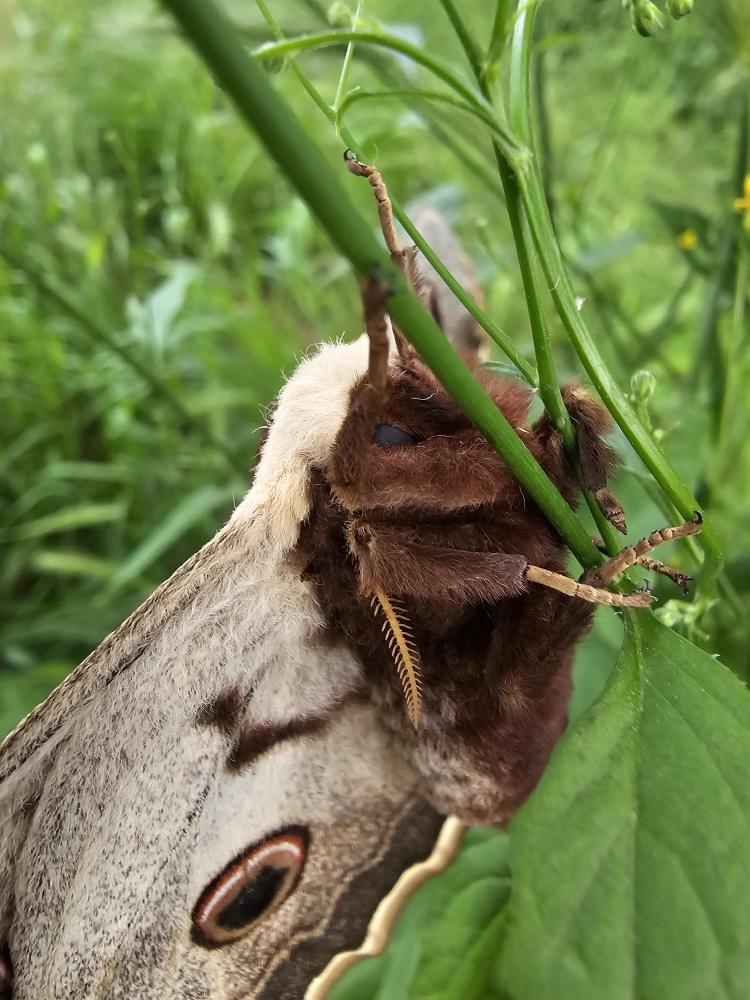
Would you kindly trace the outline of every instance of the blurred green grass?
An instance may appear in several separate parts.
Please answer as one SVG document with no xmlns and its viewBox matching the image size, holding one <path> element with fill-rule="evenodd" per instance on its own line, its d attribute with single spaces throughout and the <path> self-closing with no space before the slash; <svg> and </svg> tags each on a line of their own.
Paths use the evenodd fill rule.
<svg viewBox="0 0 750 1000">
<path fill-rule="evenodd" d="M 247 487 L 259 426 L 285 375 L 312 342 L 359 333 L 359 300 L 352 277 L 155 4 L 6 0 L 0 44 L 0 372 L 4 400 L 0 437 L 0 736 L 6 731 L 222 522 Z M 700 353 L 701 322 L 731 204 L 738 95 L 749 86 L 750 29 L 740 0 L 697 4 L 695 14 L 648 42 L 632 33 L 616 0 L 568 0 L 544 6 L 539 122 L 548 139 L 548 181 L 556 222 L 602 351 L 625 387 L 638 366 L 657 376 L 650 417 L 682 475 L 708 501 L 727 550 L 737 606 L 714 608 L 702 642 L 748 676 L 748 559 L 747 320 L 735 339 L 738 295 L 720 291 L 721 316 L 713 354 Z M 402 202 L 429 196 L 451 218 L 478 267 L 491 314 L 530 357 L 531 343 L 510 233 L 492 176 L 489 140 L 455 112 L 390 100 L 353 107 L 348 123 Z M 429 3 L 368 0 L 364 13 L 462 66 L 448 26 Z M 617 482 L 635 538 L 665 520 L 637 474 L 637 461 L 618 439 L 627 468 Z M 582 656 L 581 702 L 593 696 L 612 660 L 618 623 L 603 615 Z M 342 143 L 283 67 L 274 79 L 333 164 L 340 160 Z M 358 52 L 350 85 L 412 78 L 408 64 Z M 286 34 L 320 28 L 325 12 L 316 3 L 283 1 L 272 7 Z M 305 57 L 305 69 L 332 100 L 343 52 L 331 49 Z M 251 45 L 269 37 L 253 4 L 229 4 Z M 560 369 L 568 377 L 578 370 L 561 330 L 552 322 Z M 734 392 L 723 396 L 715 372 L 730 350 Z M 480 38 L 486 37 L 486 4 L 465 3 Z M 371 218 L 374 214 L 366 186 L 351 182 L 352 195 Z M 677 242 L 684 229 L 695 230 L 699 244 L 686 251 Z M 714 417 L 722 398 L 728 408 L 719 434 Z M 84 324 L 57 300 L 60 294 L 89 321 Z"/>
</svg>

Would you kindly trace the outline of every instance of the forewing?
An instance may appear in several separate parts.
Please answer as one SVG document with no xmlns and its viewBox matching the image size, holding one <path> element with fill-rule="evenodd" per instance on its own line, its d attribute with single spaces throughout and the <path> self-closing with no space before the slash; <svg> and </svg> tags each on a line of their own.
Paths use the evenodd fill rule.
<svg viewBox="0 0 750 1000">
<path fill-rule="evenodd" d="M 414 776 L 364 697 L 359 666 L 348 651 L 319 642 L 317 612 L 299 575 L 281 560 L 270 575 L 249 539 L 230 536 L 178 574 L 160 594 L 161 608 L 143 608 L 56 692 L 20 729 L 4 749 L 0 803 L 3 809 L 3 937 L 7 938 L 15 971 L 14 1000 L 41 997 L 295 997 L 335 952 L 357 946 L 376 904 L 406 866 L 430 853 L 441 818 L 415 800 Z M 306 855 L 299 879 L 287 899 L 254 922 L 245 936 L 217 947 L 196 935 L 195 909 L 205 890 L 246 850 L 291 827 L 307 832 Z"/>
</svg>

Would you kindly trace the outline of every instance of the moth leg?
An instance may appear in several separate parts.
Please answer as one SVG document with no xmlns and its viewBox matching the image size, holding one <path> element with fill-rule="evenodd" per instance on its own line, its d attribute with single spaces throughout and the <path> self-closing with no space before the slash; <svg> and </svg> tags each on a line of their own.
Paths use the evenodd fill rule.
<svg viewBox="0 0 750 1000">
<path fill-rule="evenodd" d="M 371 275 L 362 284 L 362 298 L 365 327 L 369 339 L 368 380 L 371 386 L 379 393 L 386 394 L 388 381 L 387 377 L 389 352 L 388 327 L 386 308 L 387 288 L 377 276 Z"/>
<path fill-rule="evenodd" d="M 637 565 L 645 569 L 658 574 L 663 575 L 670 579 L 680 588 L 687 593 L 694 577 L 675 569 L 657 559 L 646 556 L 638 557 Z M 606 547 L 601 537 L 595 537 L 593 540 L 596 545 L 602 552 L 606 553 Z"/>
<path fill-rule="evenodd" d="M 602 565 L 586 575 L 586 579 L 605 585 L 620 574 L 648 556 L 651 551 L 663 543 L 683 538 L 700 533 L 702 518 L 697 511 L 695 519 L 677 526 L 668 526 L 652 533 L 635 544 L 622 550 Z M 667 574 L 677 582 L 678 573 L 668 567 L 656 571 L 671 570 Z M 650 568 L 656 568 L 653 564 Z"/>
<path fill-rule="evenodd" d="M 379 171 L 372 165 L 359 161 L 352 150 L 345 150 L 344 159 L 348 170 L 355 175 L 365 177 L 371 186 L 378 205 L 381 227 L 386 245 L 393 257 L 398 257 L 401 251 L 394 222 L 392 206 L 388 194 L 386 185 Z"/>
<path fill-rule="evenodd" d="M 348 170 L 355 175 L 365 177 L 370 184 L 377 202 L 381 228 L 387 247 L 392 257 L 412 287 L 416 286 L 416 276 L 414 262 L 414 247 L 402 249 L 399 242 L 391 203 L 385 183 L 379 171 L 372 165 L 359 161 L 351 150 L 347 150 L 343 156 Z"/>
<path fill-rule="evenodd" d="M 373 191 L 377 203 L 381 229 L 387 247 L 393 260 L 412 289 L 418 292 L 419 283 L 415 260 L 416 248 L 412 246 L 401 248 L 396 229 L 392 206 L 385 183 L 379 171 L 372 165 L 359 161 L 351 150 L 345 150 L 344 159 L 348 170 L 352 173 L 367 179 Z M 400 356 L 406 356 L 410 353 L 407 340 L 399 329 L 393 324 L 393 330 Z"/>
<path fill-rule="evenodd" d="M 594 498 L 600 510 L 606 519 L 622 534 L 627 533 L 627 524 L 623 508 L 613 493 L 607 487 L 602 487 L 594 491 Z"/>
<path fill-rule="evenodd" d="M 638 590 L 628 594 L 622 594 L 609 591 L 603 587 L 595 586 L 585 582 L 579 582 L 567 576 L 530 564 L 526 569 L 526 578 L 530 581 L 557 591 L 571 597 L 575 597 L 594 604 L 601 604 L 620 607 L 649 607 L 652 597 L 648 590 Z"/>
<path fill-rule="evenodd" d="M 646 556 L 638 558 L 637 564 L 645 569 L 667 577 L 686 593 L 688 592 L 693 577 L 675 569 L 664 563 L 659 560 Z"/>
<path fill-rule="evenodd" d="M 386 305 L 388 287 L 377 274 L 372 274 L 362 282 L 362 298 L 365 327 L 369 342 L 368 370 L 366 379 L 360 384 L 352 398 L 349 410 L 338 433 L 328 473 L 339 486 L 344 488 L 357 482 L 361 477 L 363 468 L 367 461 L 368 447 L 389 395 L 388 367 L 389 363 L 389 344 Z"/>
</svg>

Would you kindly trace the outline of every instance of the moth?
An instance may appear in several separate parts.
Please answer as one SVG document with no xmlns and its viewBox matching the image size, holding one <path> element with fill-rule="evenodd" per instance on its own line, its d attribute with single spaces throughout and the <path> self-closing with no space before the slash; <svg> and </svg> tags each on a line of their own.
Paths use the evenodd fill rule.
<svg viewBox="0 0 750 1000">
<path fill-rule="evenodd" d="M 253 998 L 263 1000 L 321 998 L 357 948 L 376 950 L 401 901 L 420 881 L 451 860 L 464 822 L 504 823 L 533 790 L 565 725 L 574 649 L 588 627 L 596 603 L 646 605 L 649 593 L 618 594 L 606 589 L 611 579 L 663 541 L 698 531 L 697 522 L 656 533 L 608 562 L 583 583 L 566 576 L 564 544 L 504 464 L 387 319 L 387 292 L 374 277 L 364 284 L 366 334 L 354 343 L 325 344 L 300 364 L 280 394 L 250 488 L 226 525 L 95 650 L 0 746 L 0 995 L 20 1000 L 55 998 Z M 545 415 L 528 427 L 529 390 L 480 369 L 478 333 L 467 341 L 464 315 L 459 326 L 442 316 L 483 386 L 572 505 L 581 491 L 556 430 Z M 603 437 L 609 426 L 604 409 L 573 385 L 563 395 L 576 427 L 586 485 L 603 496 L 615 456 Z M 352 168 L 370 178 L 388 223 L 387 193 L 372 169 L 358 163 Z M 406 270 L 418 270 L 416 258 L 394 248 Z"/>
</svg>

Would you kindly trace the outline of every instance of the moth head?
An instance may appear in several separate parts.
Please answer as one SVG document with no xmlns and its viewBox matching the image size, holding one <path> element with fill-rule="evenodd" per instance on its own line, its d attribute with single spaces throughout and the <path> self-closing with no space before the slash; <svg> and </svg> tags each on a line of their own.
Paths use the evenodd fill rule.
<svg viewBox="0 0 750 1000">
<path fill-rule="evenodd" d="M 400 509 L 411 514 L 422 515 L 468 511 L 490 504 L 513 507 L 516 481 L 505 464 L 430 371 L 417 357 L 406 357 L 389 367 L 387 396 L 379 406 L 360 405 L 368 384 L 364 375 L 352 389 L 348 414 L 337 436 L 325 473 L 343 506 L 352 511 L 367 511 L 387 508 L 393 513 Z M 496 378 L 480 370 L 475 373 L 486 392 L 520 435 L 528 434 L 523 428 L 532 394 L 520 384 Z"/>
<path fill-rule="evenodd" d="M 480 602 L 476 553 L 534 553 L 532 505 L 505 463 L 418 358 L 397 359 L 389 368 L 386 399 L 372 403 L 365 375 L 352 388 L 349 408 L 322 474 L 332 496 L 331 514 L 340 518 L 350 558 L 356 566 L 358 585 L 363 598 L 382 590 L 394 596 L 423 601 Z M 531 437 L 524 427 L 531 395 L 522 385 L 477 372 L 482 385 L 519 435 Z"/>
</svg>

